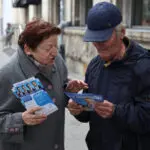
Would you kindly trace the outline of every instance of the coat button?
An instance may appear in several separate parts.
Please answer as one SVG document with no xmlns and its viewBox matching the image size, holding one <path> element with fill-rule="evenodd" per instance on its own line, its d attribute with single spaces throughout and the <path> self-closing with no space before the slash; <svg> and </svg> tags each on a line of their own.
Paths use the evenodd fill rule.
<svg viewBox="0 0 150 150">
<path fill-rule="evenodd" d="M 55 104 L 56 102 L 56 98 L 52 98 L 52 100 Z"/>
<path fill-rule="evenodd" d="M 49 84 L 47 88 L 50 90 L 52 89 L 52 85 Z"/>
<path fill-rule="evenodd" d="M 59 147 L 58 143 L 57 145 L 56 143 L 54 146 L 54 149 L 58 149 Z"/>
</svg>

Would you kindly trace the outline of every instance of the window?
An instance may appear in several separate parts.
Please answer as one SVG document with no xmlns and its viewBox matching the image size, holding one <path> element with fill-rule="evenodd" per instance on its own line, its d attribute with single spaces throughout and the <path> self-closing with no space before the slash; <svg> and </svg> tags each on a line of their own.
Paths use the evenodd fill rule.
<svg viewBox="0 0 150 150">
<path fill-rule="evenodd" d="M 135 25 L 140 26 L 138 25 L 145 26 L 150 26 L 150 0 L 140 0 L 138 1 L 134 0 L 133 3 L 133 11 L 132 24 Z"/>
<path fill-rule="evenodd" d="M 75 26 L 85 26 L 86 22 L 86 19 L 88 11 L 92 6 L 93 4 L 93 0 L 73 0 L 72 3 L 72 18 L 71 16 L 72 20 L 72 25 Z"/>
<path fill-rule="evenodd" d="M 142 25 L 148 25 L 149 27 L 150 23 L 150 0 L 144 0 L 143 3 L 143 8 L 142 21 L 141 20 Z"/>
<path fill-rule="evenodd" d="M 120 9 L 122 13 L 123 17 L 123 23 L 128 27 L 136 27 L 149 28 L 150 26 L 150 0 L 127 0 L 123 1 L 117 0 L 117 5 Z"/>
</svg>

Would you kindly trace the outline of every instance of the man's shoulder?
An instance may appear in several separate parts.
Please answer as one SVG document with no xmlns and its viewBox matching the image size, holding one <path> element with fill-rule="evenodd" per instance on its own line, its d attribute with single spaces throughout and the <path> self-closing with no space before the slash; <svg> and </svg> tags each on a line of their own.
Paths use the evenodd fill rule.
<svg viewBox="0 0 150 150">
<path fill-rule="evenodd" d="M 137 53 L 142 53 L 149 52 L 147 51 L 149 50 L 144 47 L 142 47 L 144 46 L 139 43 L 133 40 L 130 40 L 130 43 L 133 43 L 131 44 L 132 46 L 131 45 L 132 49 L 135 49 Z"/>
<path fill-rule="evenodd" d="M 96 64 L 94 63 L 99 63 L 101 60 L 99 55 L 96 56 L 90 61 L 89 66 L 92 65 Z"/>
<path fill-rule="evenodd" d="M 146 52 L 144 53 L 146 54 L 142 54 L 144 55 L 140 57 L 137 62 L 134 69 L 135 69 L 136 74 L 140 74 L 138 75 L 144 74 L 150 72 L 150 52 L 148 51 Z"/>
<path fill-rule="evenodd" d="M 138 63 L 135 64 L 140 65 L 150 61 L 150 51 L 142 46 L 142 45 L 136 42 L 137 41 L 130 40 L 130 44 L 131 43 L 128 52 L 127 50 L 127 55 L 126 55 L 128 59 L 128 61 L 133 61 Z"/>
</svg>

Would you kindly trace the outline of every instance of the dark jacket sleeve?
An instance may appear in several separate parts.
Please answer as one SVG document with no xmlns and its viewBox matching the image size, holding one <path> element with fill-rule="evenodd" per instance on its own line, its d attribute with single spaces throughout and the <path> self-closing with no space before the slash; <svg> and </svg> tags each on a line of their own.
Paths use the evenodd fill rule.
<svg viewBox="0 0 150 150">
<path fill-rule="evenodd" d="M 4 72 L 0 70 L 0 140 L 7 142 L 19 143 L 23 142 L 23 133 L 24 127 L 22 117 L 22 110 L 24 110 L 24 108 L 21 104 L 19 100 L 17 100 L 11 91 L 11 87 L 10 80 L 5 77 L 9 75 L 7 73 L 7 75 L 3 73 Z"/>
<path fill-rule="evenodd" d="M 116 105 L 115 111 L 112 119 L 115 121 L 117 121 L 117 123 L 120 127 L 127 128 L 134 132 L 143 134 L 144 133 L 150 132 L 150 67 L 147 67 L 150 65 L 150 61 L 143 61 L 142 65 L 137 68 L 138 71 L 136 73 L 138 74 L 137 86 L 137 93 L 135 97 L 132 97 L 132 102 L 125 104 Z"/>
<path fill-rule="evenodd" d="M 78 121 L 83 122 L 85 123 L 89 121 L 89 118 L 90 112 L 86 111 L 83 111 L 81 114 L 74 116 Z"/>
</svg>

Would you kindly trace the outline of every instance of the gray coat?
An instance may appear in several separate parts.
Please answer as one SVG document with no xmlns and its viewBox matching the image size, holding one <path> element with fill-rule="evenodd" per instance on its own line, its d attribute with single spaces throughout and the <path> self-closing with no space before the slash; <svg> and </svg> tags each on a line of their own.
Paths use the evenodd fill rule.
<svg viewBox="0 0 150 150">
<path fill-rule="evenodd" d="M 54 65 L 49 73 L 45 72 L 40 73 L 39 69 L 36 66 L 24 53 L 19 47 L 15 55 L 8 64 L 3 67 L 0 71 L 0 150 L 53 150 L 55 149 L 60 150 L 64 150 L 64 118 L 65 100 L 63 90 L 63 86 L 67 79 L 67 70 L 63 60 L 60 55 L 57 56 Z M 38 77 L 51 97 L 56 99 L 56 105 L 58 106 L 59 110 L 49 115 L 47 120 L 40 125 L 30 126 L 24 125 L 22 118 L 22 113 L 26 110 L 21 103 L 20 100 L 16 99 L 11 90 L 13 83 L 29 78 L 34 76 Z M 53 87 L 51 89 L 47 87 Z"/>
</svg>

